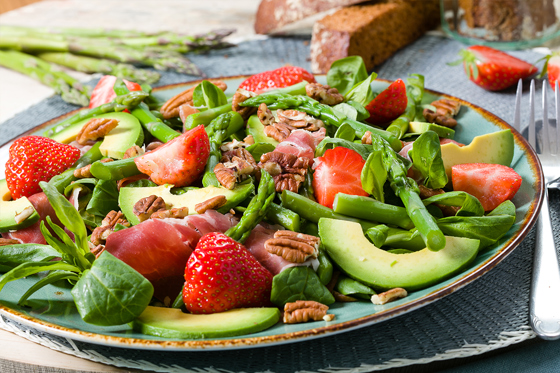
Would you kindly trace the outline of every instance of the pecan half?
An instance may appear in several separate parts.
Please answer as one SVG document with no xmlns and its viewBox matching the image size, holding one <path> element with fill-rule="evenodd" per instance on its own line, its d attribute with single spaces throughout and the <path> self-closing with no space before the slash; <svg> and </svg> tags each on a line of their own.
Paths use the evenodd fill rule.
<svg viewBox="0 0 560 373">
<path fill-rule="evenodd" d="M 232 98 L 232 110 L 240 114 L 242 118 L 246 120 L 253 114 L 258 110 L 254 107 L 248 107 L 240 106 L 240 104 L 249 98 L 256 96 L 256 93 L 248 91 L 239 87 Z"/>
<path fill-rule="evenodd" d="M 311 162 L 308 158 L 301 157 L 297 157 L 293 154 L 278 152 L 270 152 L 262 155 L 259 165 L 270 173 L 274 180 L 277 193 L 283 190 L 289 190 L 296 193 L 304 180 Z"/>
<path fill-rule="evenodd" d="M 220 163 L 215 166 L 214 171 L 216 177 L 225 188 L 233 189 L 237 181 L 241 181 L 254 174 L 258 179 L 260 176 L 260 169 L 251 154 L 243 148 L 237 148 L 233 150 L 223 153 Z"/>
<path fill-rule="evenodd" d="M 318 321 L 322 320 L 329 321 L 333 320 L 333 315 L 326 315 L 329 307 L 316 301 L 308 301 L 298 300 L 298 301 L 285 304 L 284 309 L 283 322 L 289 324 L 299 323 L 311 321 Z M 327 320 L 324 320 L 326 316 Z"/>
<path fill-rule="evenodd" d="M 269 253 L 277 255 L 290 262 L 295 263 L 303 263 L 309 258 L 316 258 L 318 254 L 318 248 L 321 240 L 317 237 L 292 231 L 281 230 L 274 233 L 274 237 L 265 241 L 264 246 Z"/>
<path fill-rule="evenodd" d="M 455 127 L 457 125 L 457 121 L 453 118 L 460 111 L 461 105 L 459 102 L 453 100 L 447 99 L 440 99 L 430 104 L 436 108 L 435 112 L 426 107 L 423 111 L 423 116 L 427 121 L 451 128 Z"/>
<path fill-rule="evenodd" d="M 237 179 L 237 175 L 235 170 L 230 168 L 225 167 L 224 163 L 218 163 L 215 167 L 213 171 L 220 184 L 226 188 L 232 190 L 235 186 L 236 181 Z"/>
<path fill-rule="evenodd" d="M 306 86 L 306 93 L 309 97 L 314 99 L 323 104 L 332 106 L 340 103 L 344 101 L 344 97 L 339 92 L 336 88 L 333 88 L 328 85 L 324 85 L 317 83 L 311 83 Z"/>
<path fill-rule="evenodd" d="M 267 137 L 270 137 L 274 139 L 279 142 L 281 142 L 285 140 L 295 128 L 290 126 L 285 123 L 274 122 L 273 124 L 264 127 L 264 131 Z"/>
<path fill-rule="evenodd" d="M 138 218 L 140 222 L 147 220 L 154 212 L 162 210 L 166 210 L 166 206 L 164 201 L 162 198 L 155 195 L 153 195 L 140 199 L 133 207 L 133 212 Z"/>
<path fill-rule="evenodd" d="M 142 149 L 142 148 L 137 145 L 135 145 L 128 149 L 127 149 L 125 153 L 124 154 L 123 159 L 131 158 L 142 155 L 146 152 Z"/>
<path fill-rule="evenodd" d="M 426 199 L 431 197 L 437 195 L 445 193 L 442 189 L 431 189 L 423 185 L 419 184 L 419 195 L 421 199 Z M 455 216 L 458 211 L 459 211 L 460 207 L 456 206 L 451 206 L 440 204 L 434 204 L 441 210 L 445 216 Z"/>
<path fill-rule="evenodd" d="M 266 104 L 267 103 L 261 103 L 257 111 L 257 115 L 261 123 L 265 126 L 271 125 L 275 123 L 276 122 L 275 118 L 270 109 L 269 110 Z"/>
<path fill-rule="evenodd" d="M 95 255 L 96 258 L 98 258 L 105 249 L 105 245 L 100 244 L 90 249 L 90 252 Z"/>
<path fill-rule="evenodd" d="M 131 224 L 127 221 L 122 212 L 118 212 L 113 210 L 114 211 L 109 212 L 103 220 L 101 226 L 94 229 L 91 235 L 90 240 L 93 245 L 103 245 L 110 234 L 114 232 L 113 230 L 116 224 L 119 224 L 127 227 Z"/>
<path fill-rule="evenodd" d="M 283 110 L 279 109 L 276 113 L 278 122 L 283 123 L 287 125 L 296 129 L 304 129 L 311 132 L 317 131 L 321 128 L 326 127 L 323 121 L 307 114 L 307 113 L 296 110 Z"/>
<path fill-rule="evenodd" d="M 149 175 L 143 174 L 139 174 L 132 176 L 121 179 L 117 181 L 117 186 L 119 190 L 122 188 L 127 186 L 132 183 L 136 181 L 145 179 L 149 179 Z"/>
<path fill-rule="evenodd" d="M 188 103 L 192 104 L 193 99 L 193 95 L 195 88 L 199 85 L 196 85 L 178 94 L 170 99 L 160 108 L 160 112 L 164 119 L 169 119 L 181 116 L 180 115 L 180 107 L 184 104 Z M 227 90 L 227 86 L 224 82 L 217 80 L 211 82 L 223 91 Z"/>
<path fill-rule="evenodd" d="M 104 118 L 92 118 L 83 126 L 76 137 L 76 141 L 81 145 L 85 145 L 91 140 L 96 140 L 103 137 L 116 127 L 119 123 L 116 119 Z"/>
<path fill-rule="evenodd" d="M 149 152 L 154 150 L 158 148 L 163 145 L 164 145 L 164 143 L 160 141 L 155 140 L 146 145 L 146 152 Z"/>
<path fill-rule="evenodd" d="M 340 302 L 353 302 L 358 301 L 358 299 L 347 295 L 345 295 L 336 291 L 334 291 L 332 292 L 334 299 L 335 297 L 335 301 Z"/>
<path fill-rule="evenodd" d="M 20 241 L 14 239 L 4 238 L 0 237 L 0 246 L 5 246 L 9 245 L 20 244 Z"/>
<path fill-rule="evenodd" d="M 94 176 L 91 173 L 91 164 L 90 164 L 83 167 L 74 170 L 73 175 L 77 178 L 90 178 Z M 100 162 L 105 163 L 113 161 L 113 159 L 111 158 L 104 158 L 100 160 Z"/>
<path fill-rule="evenodd" d="M 181 219 L 187 216 L 188 216 L 188 207 L 181 207 L 177 208 L 173 208 L 169 210 L 161 210 L 157 211 L 152 214 L 151 213 L 150 219 L 159 219 L 172 218 Z"/>
<path fill-rule="evenodd" d="M 195 210 L 198 214 L 202 214 L 206 211 L 210 209 L 217 209 L 223 206 L 227 203 L 227 198 L 223 195 L 218 195 L 207 200 L 199 203 L 195 205 Z"/>
<path fill-rule="evenodd" d="M 378 305 L 382 305 L 392 301 L 397 300 L 403 298 L 407 296 L 407 291 L 402 288 L 394 288 L 385 292 L 377 294 L 374 294 L 371 298 L 372 303 Z"/>
</svg>

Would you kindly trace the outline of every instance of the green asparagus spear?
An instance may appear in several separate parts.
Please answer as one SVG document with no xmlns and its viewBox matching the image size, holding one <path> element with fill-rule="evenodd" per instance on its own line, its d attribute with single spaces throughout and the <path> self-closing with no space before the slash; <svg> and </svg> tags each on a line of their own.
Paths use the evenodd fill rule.
<svg viewBox="0 0 560 373">
<path fill-rule="evenodd" d="M 232 110 L 231 100 L 228 100 L 228 103 L 224 105 L 206 110 L 201 112 L 189 115 L 186 120 L 184 124 L 184 130 L 186 131 L 196 127 L 201 124 L 207 125 L 213 120 L 220 115 L 228 112 Z"/>
<path fill-rule="evenodd" d="M 91 167 L 91 172 L 93 176 L 99 179 L 104 180 L 119 180 L 128 177 L 136 175 L 140 173 L 134 161 L 134 158 L 128 158 L 124 159 L 118 160 L 112 162 L 108 162 L 104 163 L 99 161 L 94 162 Z"/>
</svg>

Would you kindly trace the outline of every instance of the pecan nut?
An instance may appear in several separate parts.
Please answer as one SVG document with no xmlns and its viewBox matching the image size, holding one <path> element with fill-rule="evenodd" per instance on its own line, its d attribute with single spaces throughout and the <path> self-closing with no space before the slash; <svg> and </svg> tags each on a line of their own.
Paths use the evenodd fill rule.
<svg viewBox="0 0 560 373">
<path fill-rule="evenodd" d="M 394 288 L 382 293 L 375 294 L 371 297 L 371 301 L 373 304 L 380 305 L 386 304 L 386 303 L 403 298 L 407 296 L 407 291 L 402 288 Z"/>
<path fill-rule="evenodd" d="M 227 203 L 227 198 L 223 195 L 218 195 L 207 200 L 199 203 L 195 205 L 195 210 L 198 214 L 202 214 L 206 211 L 212 209 L 217 209 L 223 206 Z"/>
<path fill-rule="evenodd" d="M 165 144 L 163 142 L 159 141 L 155 140 L 157 141 L 153 141 L 146 145 L 146 152 L 149 152 L 154 150 Z"/>
<path fill-rule="evenodd" d="M 317 83 L 311 83 L 306 86 L 306 93 L 310 98 L 314 99 L 323 104 L 332 106 L 340 103 L 344 101 L 344 97 L 339 92 L 336 88 L 333 88 L 328 85 L 324 85 Z"/>
<path fill-rule="evenodd" d="M 253 114 L 258 110 L 254 107 L 246 106 L 241 106 L 240 104 L 249 98 L 256 96 L 256 93 L 248 91 L 239 87 L 232 98 L 232 110 L 240 114 L 243 119 L 246 120 Z"/>
<path fill-rule="evenodd" d="M 73 173 L 74 177 L 79 178 L 90 178 L 94 176 L 91 173 L 91 168 L 92 164 L 90 164 L 85 166 L 78 169 L 75 169 Z M 113 159 L 111 158 L 104 158 L 100 160 L 100 162 L 105 163 L 113 161 Z"/>
<path fill-rule="evenodd" d="M 119 123 L 116 119 L 104 118 L 92 118 L 83 126 L 76 137 L 76 141 L 81 145 L 86 145 L 90 140 L 94 141 L 105 136 L 112 130 L 117 127 Z"/>
<path fill-rule="evenodd" d="M 323 121 L 307 114 L 307 113 L 296 110 L 282 110 L 280 109 L 276 111 L 277 117 L 277 122 L 285 124 L 296 129 L 304 129 L 308 131 L 313 132 L 325 127 L 325 125 Z"/>
<path fill-rule="evenodd" d="M 283 142 L 291 133 L 295 128 L 285 123 L 275 122 L 273 124 L 264 127 L 264 132 L 266 136 L 274 139 L 279 142 Z"/>
<path fill-rule="evenodd" d="M 188 207 L 181 207 L 177 208 L 173 208 L 169 210 L 161 210 L 157 211 L 152 214 L 151 213 L 150 219 L 161 219 L 170 218 L 181 219 L 187 216 L 188 216 Z"/>
<path fill-rule="evenodd" d="M 97 258 L 100 256 L 103 251 L 105 251 L 105 245 L 101 244 L 98 245 L 90 249 L 90 252 Z"/>
<path fill-rule="evenodd" d="M 275 183 L 276 191 L 280 192 L 284 190 L 289 190 L 296 193 L 304 180 L 311 163 L 310 159 L 303 157 L 298 157 L 293 154 L 278 152 L 270 152 L 262 155 L 259 166 L 269 172 L 273 178 Z"/>
<path fill-rule="evenodd" d="M 267 103 L 261 103 L 257 111 L 257 116 L 262 124 L 265 126 L 268 126 L 274 124 L 276 120 L 270 109 L 269 110 L 266 104 Z"/>
<path fill-rule="evenodd" d="M 118 212 L 113 210 L 114 211 L 109 212 L 103 220 L 101 226 L 94 229 L 91 235 L 90 240 L 92 244 L 96 245 L 103 245 L 110 234 L 114 233 L 114 228 L 116 224 L 119 224 L 127 227 L 131 224 L 127 221 L 122 212 Z"/>
<path fill-rule="evenodd" d="M 229 168 L 225 167 L 224 163 L 219 163 L 214 167 L 213 171 L 216 177 L 222 186 L 228 189 L 232 190 L 235 186 L 237 178 L 236 170 Z"/>
<path fill-rule="evenodd" d="M 311 258 L 316 258 L 318 254 L 318 250 L 320 242 L 319 238 L 314 236 L 290 231 L 281 230 L 274 233 L 274 237 L 265 241 L 264 246 L 269 253 L 277 255 L 290 262 L 295 263 L 302 263 Z"/>
<path fill-rule="evenodd" d="M 250 135 L 245 137 L 243 141 L 239 141 L 235 139 L 234 139 L 230 142 L 224 143 L 220 148 L 221 151 L 224 152 L 232 151 L 239 148 L 246 148 L 255 143 L 252 135 Z"/>
<path fill-rule="evenodd" d="M 233 189 L 237 181 L 241 181 L 254 174 L 258 179 L 260 176 L 260 169 L 251 154 L 243 148 L 237 148 L 233 150 L 228 151 L 223 154 L 220 162 L 214 167 L 214 172 L 219 182 L 225 187 L 229 189 Z"/>
<path fill-rule="evenodd" d="M 437 195 L 445 193 L 443 189 L 431 189 L 423 185 L 419 184 L 419 195 L 421 199 L 426 199 L 431 197 Z M 445 216 L 455 216 L 460 209 L 460 207 L 456 206 L 450 206 L 436 203 L 435 206 L 441 210 Z"/>
<path fill-rule="evenodd" d="M 4 238 L 0 237 L 0 246 L 5 246 L 9 245 L 20 244 L 20 241 L 14 239 Z"/>
<path fill-rule="evenodd" d="M 362 137 L 361 140 L 362 144 L 372 145 L 372 137 L 371 139 L 372 134 L 370 131 L 366 131 Z"/>
<path fill-rule="evenodd" d="M 180 115 L 180 107 L 185 104 L 188 103 L 192 105 L 193 101 L 193 95 L 194 91 L 198 85 L 196 85 L 178 94 L 170 99 L 160 108 L 160 112 L 164 119 L 169 119 L 181 116 Z M 217 80 L 211 82 L 223 91 L 227 90 L 227 86 L 224 82 Z"/>
<path fill-rule="evenodd" d="M 452 128 L 457 125 L 457 121 L 453 118 L 460 111 L 461 105 L 459 102 L 452 100 L 443 98 L 433 102 L 430 104 L 435 107 L 436 111 L 431 110 L 428 108 L 423 109 L 423 115 L 426 120 L 432 123 L 435 123 L 447 127 Z"/>
<path fill-rule="evenodd" d="M 143 155 L 145 152 L 142 148 L 137 145 L 135 145 L 128 149 L 127 149 L 125 153 L 124 154 L 123 159 L 132 158 L 136 157 L 137 156 Z"/>
<path fill-rule="evenodd" d="M 166 210 L 166 206 L 164 201 L 162 198 L 155 195 L 151 195 L 141 199 L 133 205 L 133 212 L 138 218 L 140 222 L 144 221 L 150 218 L 151 215 L 157 211 Z"/>
<path fill-rule="evenodd" d="M 307 301 L 299 300 L 294 302 L 286 303 L 284 309 L 283 322 L 289 324 L 299 323 L 311 321 L 321 321 L 319 320 L 332 321 L 334 315 L 326 315 L 329 307 L 316 301 Z"/>
</svg>

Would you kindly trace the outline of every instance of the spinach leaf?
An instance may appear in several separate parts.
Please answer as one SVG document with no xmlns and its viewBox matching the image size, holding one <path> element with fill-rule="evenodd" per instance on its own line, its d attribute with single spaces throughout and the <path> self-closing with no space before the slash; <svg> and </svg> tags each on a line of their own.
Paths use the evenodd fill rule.
<svg viewBox="0 0 560 373">
<path fill-rule="evenodd" d="M 32 244 L 16 244 L 10 245 L 0 246 L 0 272 L 6 272 L 14 268 L 23 263 L 30 262 L 47 261 L 60 256 L 60 253 L 48 245 Z"/>
<path fill-rule="evenodd" d="M 412 149 L 409 153 L 413 161 L 413 165 L 422 175 L 424 179 L 424 183 L 428 188 L 435 189 L 444 188 L 448 181 L 448 179 L 441 154 L 441 148 L 438 135 L 432 131 L 427 131 L 418 137 L 417 141 L 414 141 Z"/>
<path fill-rule="evenodd" d="M 372 73 L 369 77 L 354 87 L 348 92 L 345 96 L 346 101 L 354 101 L 360 104 L 365 107 L 368 104 L 374 99 L 374 95 L 371 88 L 371 84 L 377 77 L 377 73 Z"/>
<path fill-rule="evenodd" d="M 352 142 L 341 138 L 335 138 L 325 137 L 318 145 L 315 151 L 315 157 L 323 156 L 327 149 L 333 149 L 334 147 L 341 146 L 346 148 L 351 149 L 359 153 L 365 161 L 367 159 L 372 150 L 372 146 L 364 144 Z"/>
<path fill-rule="evenodd" d="M 330 282 L 332 278 L 334 268 L 332 263 L 328 255 L 321 246 L 319 250 L 318 257 L 319 265 L 316 272 L 318 276 L 321 283 L 326 286 Z"/>
<path fill-rule="evenodd" d="M 335 286 L 334 290 L 344 295 L 357 297 L 363 299 L 370 299 L 372 295 L 377 293 L 371 288 L 365 285 L 360 282 L 348 277 L 344 275 L 340 275 L 337 283 Z"/>
<path fill-rule="evenodd" d="M 221 106 L 227 104 L 227 98 L 225 94 L 222 90 L 212 83 L 205 80 L 200 83 L 195 89 L 193 93 L 193 105 L 197 107 L 205 107 L 209 109 Z"/>
<path fill-rule="evenodd" d="M 384 203 L 384 193 L 383 189 L 384 185 L 387 180 L 388 173 L 383 160 L 384 157 L 382 149 L 374 149 L 369 155 L 361 172 L 361 182 L 363 190 L 373 196 L 377 200 Z"/>
<path fill-rule="evenodd" d="M 104 217 L 112 210 L 119 210 L 118 199 L 119 194 L 116 181 L 112 180 L 99 180 L 94 189 L 90 200 L 86 208 L 87 212 L 95 216 Z"/>
<path fill-rule="evenodd" d="M 327 84 L 332 87 L 337 89 L 343 95 L 350 91 L 354 86 L 368 77 L 367 71 L 362 57 L 358 56 L 348 56 L 350 57 L 343 58 L 333 62 L 327 74 Z"/>
<path fill-rule="evenodd" d="M 47 261 L 47 258 L 43 260 L 38 262 L 30 262 L 24 263 L 14 268 L 0 277 L 0 291 L 8 283 L 12 281 L 20 279 L 33 275 L 43 271 L 58 270 L 77 272 L 81 271 L 78 267 L 59 261 Z"/>
<path fill-rule="evenodd" d="M 256 143 L 247 147 L 246 150 L 252 155 L 254 159 L 258 162 L 263 154 L 274 151 L 275 147 L 275 146 L 269 143 Z"/>
<path fill-rule="evenodd" d="M 139 273 L 131 267 L 106 251 L 104 251 L 94 262 L 91 269 L 84 271 L 81 277 L 74 287 L 71 292 L 79 312 L 85 322 L 103 326 L 124 324 L 133 320 L 143 312 L 150 302 L 154 290 L 152 284 Z"/>
<path fill-rule="evenodd" d="M 516 208 L 512 201 L 510 200 L 506 200 L 499 205 L 493 210 L 487 214 L 488 216 L 501 215 L 505 215 L 516 216 Z"/>
<path fill-rule="evenodd" d="M 424 87 L 424 76 L 419 74 L 410 74 L 407 80 L 406 88 L 407 92 L 407 97 L 413 101 L 417 105 L 421 105 L 422 100 L 424 95 L 425 88 Z"/>
<path fill-rule="evenodd" d="M 463 191 L 452 191 L 432 196 L 423 200 L 424 205 L 428 205 L 434 203 L 436 203 L 448 206 L 457 206 L 462 208 L 455 214 L 458 216 L 481 216 L 484 214 L 484 210 L 479 200 L 475 197 Z"/>
<path fill-rule="evenodd" d="M 358 114 L 357 109 L 352 106 L 346 103 L 342 102 L 332 107 L 332 109 L 334 113 L 339 119 L 343 120 L 347 118 L 354 120 L 357 120 Z"/>
<path fill-rule="evenodd" d="M 318 276 L 311 268 L 303 266 L 298 266 L 289 268 L 274 276 L 272 285 L 271 300 L 277 306 L 282 307 L 287 303 L 299 300 L 313 300 L 328 305 L 334 303 L 335 299 L 329 291 L 321 282 Z"/>
<path fill-rule="evenodd" d="M 356 120 L 359 121 L 363 121 L 371 116 L 370 115 L 369 111 L 365 108 L 365 106 L 357 102 L 350 100 L 345 103 L 351 106 L 355 109 L 356 109 L 357 115 Z"/>
<path fill-rule="evenodd" d="M 436 222 L 444 234 L 452 236 L 471 238 L 480 240 L 480 249 L 485 248 L 495 243 L 506 234 L 515 222 L 515 216 L 507 215 L 488 215 L 486 216 L 453 216 L 440 219 Z"/>
<path fill-rule="evenodd" d="M 50 284 L 63 280 L 77 281 L 79 277 L 76 273 L 67 271 L 56 271 L 50 273 L 45 277 L 40 280 L 31 286 L 22 296 L 19 300 L 17 304 L 23 305 L 30 296 L 37 291 L 43 287 Z"/>
<path fill-rule="evenodd" d="M 349 124 L 345 122 L 340 126 L 338 128 L 334 136 L 336 138 L 338 138 L 353 142 L 355 137 L 355 131 L 350 124 Z"/>
</svg>

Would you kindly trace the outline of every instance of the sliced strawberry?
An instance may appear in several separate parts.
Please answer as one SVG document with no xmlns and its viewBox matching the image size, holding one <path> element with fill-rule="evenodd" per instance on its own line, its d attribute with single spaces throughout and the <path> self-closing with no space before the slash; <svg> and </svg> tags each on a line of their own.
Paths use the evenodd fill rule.
<svg viewBox="0 0 560 373">
<path fill-rule="evenodd" d="M 28 197 L 36 193 L 42 192 L 39 186 L 39 181 L 48 181 L 53 177 L 61 173 L 75 163 L 80 157 L 80 150 L 72 146 L 59 143 L 49 138 L 37 136 L 28 136 L 17 139 L 12 145 L 9 150 L 9 158 L 6 164 L 6 179 L 8 187 L 14 199 L 22 197 Z"/>
<path fill-rule="evenodd" d="M 185 271 L 185 284 L 183 292 L 183 300 L 190 313 L 207 314 L 226 311 L 233 308 L 252 307 L 260 307 L 270 305 L 270 297 L 272 285 L 272 274 L 260 264 L 250 252 L 242 245 L 222 233 L 209 233 L 202 237 L 188 260 Z"/>
<path fill-rule="evenodd" d="M 521 176 L 515 172 L 512 168 L 497 164 L 473 163 L 456 165 L 452 167 L 452 179 L 453 189 L 457 191 L 464 191 L 474 196 L 479 199 L 485 211 L 490 211 L 506 200 L 512 199 L 520 187 L 522 182 Z"/>
<path fill-rule="evenodd" d="M 324 156 L 316 158 L 314 165 L 313 186 L 316 199 L 321 204 L 327 207 L 332 208 L 335 196 L 338 192 L 353 195 L 368 196 L 369 194 L 362 189 L 361 182 L 361 172 L 365 162 L 360 154 L 353 150 L 342 147 L 336 147 L 325 152 Z"/>
<path fill-rule="evenodd" d="M 510 55 L 504 52 L 486 46 L 476 45 L 461 51 L 462 60 L 457 63 L 463 62 L 464 68 L 467 75 L 471 81 L 485 89 L 493 91 L 498 91 L 509 87 L 517 83 L 519 79 L 524 79 L 534 74 L 538 71 L 537 67 L 531 64 Z"/>
<path fill-rule="evenodd" d="M 159 185 L 168 184 L 172 184 L 177 187 L 189 185 L 195 181 L 204 171 L 205 167 L 210 151 L 209 138 L 203 125 L 199 125 L 176 138 L 152 151 L 134 159 L 136 165 L 141 172 L 149 175 L 151 180 Z"/>
<path fill-rule="evenodd" d="M 301 82 L 304 80 L 310 83 L 316 82 L 314 76 L 303 68 L 294 66 L 286 66 L 270 71 L 268 71 L 253 75 L 241 83 L 239 87 L 248 91 L 255 92 L 260 92 L 272 89 L 287 87 Z"/>
<path fill-rule="evenodd" d="M 543 69 L 539 77 L 540 79 L 546 74 L 548 74 L 548 80 L 550 85 L 553 90 L 555 89 L 555 84 L 558 80 L 560 76 L 560 53 L 556 52 L 544 57 L 546 61 L 543 67 Z M 559 83 L 560 85 L 560 80 Z"/>
<path fill-rule="evenodd" d="M 406 86 L 402 79 L 398 79 L 387 88 L 376 96 L 366 107 L 370 114 L 370 117 L 366 119 L 369 123 L 384 127 L 404 113 L 405 112 L 408 100 L 406 94 Z"/>
<path fill-rule="evenodd" d="M 99 81 L 93 91 L 91 97 L 89 107 L 90 109 L 112 101 L 116 96 L 113 87 L 118 77 L 110 75 L 104 75 Z M 126 86 L 130 91 L 138 91 L 143 90 L 139 84 L 122 79 Z"/>
</svg>

